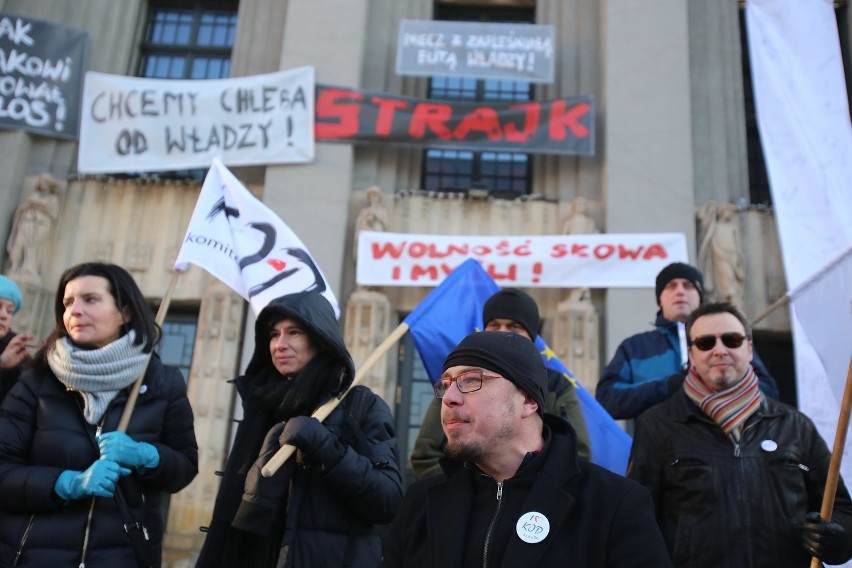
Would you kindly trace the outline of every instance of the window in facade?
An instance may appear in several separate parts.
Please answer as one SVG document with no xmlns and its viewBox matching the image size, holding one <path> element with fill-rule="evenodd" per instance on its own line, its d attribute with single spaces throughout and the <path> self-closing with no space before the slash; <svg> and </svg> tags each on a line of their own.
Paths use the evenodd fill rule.
<svg viewBox="0 0 852 568">
<path fill-rule="evenodd" d="M 237 15 L 237 2 L 186 1 L 151 2 L 138 73 L 142 77 L 166 79 L 213 79 L 228 78 L 230 71 L 230 59 L 236 31 Z"/>
<path fill-rule="evenodd" d="M 170 312 L 161 326 L 162 330 L 162 337 L 155 349 L 164 364 L 178 367 L 182 372 L 184 380 L 188 382 L 191 368 L 197 325 L 197 313 L 179 312 Z"/>
<path fill-rule="evenodd" d="M 492 196 L 513 198 L 530 193 L 532 162 L 530 154 L 511 152 L 477 152 L 465 150 L 441 149 L 427 149 L 424 153 L 422 179 L 422 188 L 431 191 L 455 191 L 462 192 L 472 188 L 489 190 Z M 462 77 L 443 77 L 437 76 L 430 79 L 428 97 L 432 99 L 471 101 L 527 101 L 533 98 L 532 84 L 524 81 L 492 80 L 480 80 Z M 534 19 L 534 10 L 525 8 L 466 7 L 437 3 L 435 7 L 435 20 L 498 22 L 521 22 L 532 23 Z"/>
<path fill-rule="evenodd" d="M 414 481 L 414 475 L 408 466 L 409 460 L 426 411 L 429 405 L 434 398 L 434 392 L 426 370 L 417 352 L 410 334 L 406 335 L 400 342 L 399 357 L 399 377 L 405 377 L 406 386 L 400 388 L 395 413 L 396 418 L 395 429 L 397 433 L 397 438 L 404 467 L 404 482 L 406 486 Z"/>
<path fill-rule="evenodd" d="M 150 3 L 147 23 L 138 70 L 139 77 L 163 79 L 186 79 L 195 80 L 228 78 L 230 71 L 230 62 L 236 31 L 238 5 L 235 0 L 157 0 Z M 193 169 L 146 174 L 152 177 L 203 180 L 206 174 L 205 169 Z"/>
</svg>

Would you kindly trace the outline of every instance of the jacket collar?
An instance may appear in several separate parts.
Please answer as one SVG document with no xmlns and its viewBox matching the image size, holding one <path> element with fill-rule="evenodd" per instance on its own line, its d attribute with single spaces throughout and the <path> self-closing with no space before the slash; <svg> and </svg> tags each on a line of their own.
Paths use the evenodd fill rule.
<svg viewBox="0 0 852 568">
<path fill-rule="evenodd" d="M 697 405 L 691 401 L 684 391 L 681 388 L 671 399 L 671 415 L 673 420 L 679 422 L 686 423 L 690 418 L 707 421 L 713 423 L 711 419 L 703 413 Z M 774 418 L 784 415 L 780 403 L 763 394 L 760 406 L 755 412 L 749 420 L 764 418 Z"/>
<path fill-rule="evenodd" d="M 501 565 L 506 567 L 539 565 L 553 542 L 557 531 L 571 511 L 575 500 L 569 490 L 580 473 L 576 447 L 576 436 L 568 423 L 557 417 L 545 414 L 544 419 L 545 446 L 540 454 L 519 471 L 522 477 L 535 476 L 522 511 L 542 513 L 550 523 L 553 538 L 531 546 L 517 538 L 512 538 L 506 548 Z M 444 481 L 429 488 L 427 498 L 428 524 L 431 537 L 430 546 L 433 556 L 432 565 L 445 567 L 458 566 L 467 543 L 465 539 L 476 486 L 473 475 L 481 475 L 478 470 L 469 465 L 444 458 L 441 463 L 447 476 Z M 518 519 L 503 519 L 503 522 L 515 523 Z M 510 485 L 513 478 L 505 482 Z"/>
</svg>

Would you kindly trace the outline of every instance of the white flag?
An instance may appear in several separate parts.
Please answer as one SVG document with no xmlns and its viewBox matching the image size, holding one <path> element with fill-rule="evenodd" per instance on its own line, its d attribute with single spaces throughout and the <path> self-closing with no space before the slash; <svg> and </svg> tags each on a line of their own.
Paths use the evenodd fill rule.
<svg viewBox="0 0 852 568">
<path fill-rule="evenodd" d="M 799 409 L 812 419 L 829 447 L 833 445 L 850 352 L 850 266 L 849 245 L 852 241 L 852 200 L 849 193 L 852 182 L 852 131 L 835 14 L 831 1 L 773 0 L 749 0 L 746 6 L 749 45 L 759 129 L 772 192 L 788 288 L 792 291 L 792 320 Z M 852 452 L 847 438 L 841 472 L 847 484 L 852 478 Z"/>
<path fill-rule="evenodd" d="M 818 366 L 811 366 L 807 369 L 813 377 L 811 381 L 800 381 L 800 385 L 809 390 L 813 389 L 813 382 L 818 381 L 819 368 L 823 368 L 826 381 L 821 386 L 832 393 L 837 412 L 820 412 L 813 416 L 815 421 L 824 419 L 833 427 L 837 426 L 835 417 L 839 414 L 839 403 L 842 399 L 852 348 L 852 245 L 849 245 L 844 253 L 826 269 L 791 293 L 792 304 L 796 318 L 818 358 Z M 832 309 L 828 318 L 826 313 L 827 308 Z"/>
<path fill-rule="evenodd" d="M 206 177 L 174 267 L 182 272 L 190 262 L 205 269 L 250 302 L 256 315 L 272 300 L 283 295 L 306 291 L 320 292 L 330 303 L 339 318 L 339 305 L 323 274 L 301 240 L 275 213 L 252 195 L 243 184 L 216 157 Z"/>
</svg>

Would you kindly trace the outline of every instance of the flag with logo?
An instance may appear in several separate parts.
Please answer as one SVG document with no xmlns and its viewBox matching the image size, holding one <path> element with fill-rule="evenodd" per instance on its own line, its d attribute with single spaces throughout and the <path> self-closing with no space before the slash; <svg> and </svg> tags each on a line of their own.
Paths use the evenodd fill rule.
<svg viewBox="0 0 852 568">
<path fill-rule="evenodd" d="M 250 302 L 254 312 L 258 314 L 271 300 L 284 295 L 300 292 L 313 292 L 323 295 L 330 303 L 339 318 L 338 303 L 321 270 L 301 240 L 275 213 L 250 193 L 247 189 L 217 157 L 207 174 L 183 242 L 174 265 L 175 270 L 184 271 L 189 263 L 202 267 Z"/>
<path fill-rule="evenodd" d="M 415 345 L 431 381 L 437 380 L 442 373 L 443 363 L 447 356 L 464 337 L 475 331 L 483 329 L 482 312 L 484 304 L 490 296 L 501 289 L 475 259 L 469 259 L 458 267 L 415 308 L 404 321 L 409 326 Z M 557 370 L 574 383 L 589 433 L 592 452 L 592 462 L 622 475 L 626 472 L 632 440 L 579 382 L 575 381 L 571 373 L 554 354 L 541 337 L 537 336 L 535 341 L 548 368 Z"/>
</svg>

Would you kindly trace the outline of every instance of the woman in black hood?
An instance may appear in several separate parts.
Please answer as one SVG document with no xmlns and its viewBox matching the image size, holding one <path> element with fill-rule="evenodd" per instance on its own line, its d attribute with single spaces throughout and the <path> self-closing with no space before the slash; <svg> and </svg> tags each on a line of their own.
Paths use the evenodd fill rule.
<svg viewBox="0 0 852 568">
<path fill-rule="evenodd" d="M 387 404 L 365 387 L 355 387 L 322 424 L 311 416 L 315 409 L 333 397 L 340 397 L 354 379 L 354 368 L 330 304 L 318 293 L 297 293 L 275 299 L 259 313 L 255 327 L 255 350 L 244 375 L 234 380 L 243 403 L 244 419 L 240 422 L 218 494 L 211 523 L 197 567 L 254 566 L 310 567 L 377 566 L 381 559 L 381 543 L 375 526 L 391 521 L 402 499 L 402 484 L 392 415 Z M 260 469 L 284 443 L 298 447 L 295 459 L 288 460 L 270 479 L 261 476 Z"/>
</svg>

